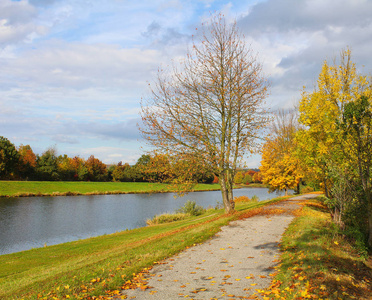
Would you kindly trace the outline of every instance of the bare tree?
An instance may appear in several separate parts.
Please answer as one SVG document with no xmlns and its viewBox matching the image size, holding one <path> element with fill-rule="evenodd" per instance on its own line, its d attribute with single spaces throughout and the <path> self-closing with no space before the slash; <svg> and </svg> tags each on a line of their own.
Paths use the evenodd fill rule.
<svg viewBox="0 0 372 300">
<path fill-rule="evenodd" d="M 213 16 L 209 24 L 203 25 L 203 34 L 200 42 L 194 42 L 182 65 L 182 71 L 174 68 L 172 76 L 160 71 L 150 99 L 142 103 L 142 118 L 144 126 L 141 130 L 147 140 L 160 151 L 172 155 L 195 158 L 219 178 L 225 211 L 229 213 L 234 210 L 233 191 L 233 180 L 236 168 L 245 154 L 255 151 L 257 144 L 257 133 L 266 123 L 266 115 L 261 106 L 267 94 L 267 88 L 266 79 L 261 75 L 262 67 L 252 49 L 247 47 L 242 36 L 236 28 L 236 23 L 228 24 L 222 15 Z"/>
</svg>

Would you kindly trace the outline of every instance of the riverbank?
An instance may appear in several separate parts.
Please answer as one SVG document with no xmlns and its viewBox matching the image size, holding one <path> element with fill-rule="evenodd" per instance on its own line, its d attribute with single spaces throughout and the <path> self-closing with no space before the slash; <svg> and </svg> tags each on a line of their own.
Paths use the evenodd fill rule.
<svg viewBox="0 0 372 300">
<path fill-rule="evenodd" d="M 135 182 L 73 182 L 51 181 L 0 181 L 0 197 L 18 197 L 51 196 L 99 195 L 118 194 L 160 193 L 177 192 L 177 188 L 173 185 L 161 183 Z M 221 189 L 219 184 L 196 184 L 191 191 L 212 191 Z M 258 184 L 251 184 L 253 185 L 239 186 L 236 188 L 247 187 L 265 187 L 264 185 Z"/>
<path fill-rule="evenodd" d="M 204 215 L 172 223 L 157 225 L 69 243 L 0 256 L 0 299 L 94 299 L 111 299 L 119 294 L 121 289 L 139 288 L 150 295 L 156 294 L 156 290 L 149 287 L 143 279 L 153 265 L 162 266 L 164 258 L 168 258 L 188 248 L 193 253 L 191 246 L 204 242 L 220 231 L 221 227 L 235 220 L 250 218 L 256 229 L 255 215 L 271 216 L 265 220 L 274 224 L 272 217 L 283 213 L 283 208 L 263 207 L 286 199 L 278 198 L 269 201 L 254 203 L 238 203 L 236 215 L 225 215 L 222 210 L 209 210 Z M 284 299 L 369 299 L 372 288 L 372 261 L 361 254 L 350 239 L 345 238 L 337 229 L 332 222 L 329 214 L 322 202 L 314 199 L 302 203 L 302 207 L 294 212 L 296 219 L 289 226 L 281 240 L 281 257 L 277 257 L 278 267 L 274 276 L 261 275 L 273 279 L 270 288 L 257 289 L 258 281 L 269 279 L 264 277 L 246 278 L 235 277 L 233 281 L 224 276 L 226 284 L 245 281 L 247 290 L 254 291 L 269 299 L 280 297 Z M 223 272 L 234 265 L 222 266 L 219 272 Z M 226 245 L 218 251 L 227 251 L 231 245 Z M 194 290 L 190 298 L 203 290 Z M 206 278 L 207 282 L 211 284 L 216 280 Z M 262 251 L 259 256 L 264 255 L 271 251 Z M 193 273 L 202 268 L 198 265 Z M 254 262 L 253 258 L 247 257 Z"/>
<path fill-rule="evenodd" d="M 223 210 L 211 209 L 201 216 L 191 217 L 181 221 L 124 231 L 119 233 L 73 242 L 4 255 L 0 256 L 0 299 L 24 299 L 54 299 L 74 298 L 87 299 L 94 296 L 114 294 L 124 283 L 133 278 L 133 273 L 137 273 L 151 266 L 156 262 L 180 252 L 186 248 L 205 241 L 219 231 L 221 227 L 245 213 L 250 212 L 254 214 L 259 213 L 260 207 L 283 200 L 283 198 L 277 198 L 272 200 L 255 203 L 237 203 L 237 212 L 233 215 L 225 215 Z"/>
</svg>

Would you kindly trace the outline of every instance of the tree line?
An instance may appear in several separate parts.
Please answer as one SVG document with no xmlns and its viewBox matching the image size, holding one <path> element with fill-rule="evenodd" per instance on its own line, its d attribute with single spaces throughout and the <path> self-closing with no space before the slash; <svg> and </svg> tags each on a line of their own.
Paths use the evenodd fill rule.
<svg viewBox="0 0 372 300">
<path fill-rule="evenodd" d="M 115 165 L 107 165 L 93 155 L 86 159 L 77 156 L 73 157 L 66 155 L 58 155 L 55 148 L 49 148 L 40 155 L 34 153 L 30 145 L 21 145 L 17 147 L 5 137 L 0 136 L 0 180 L 29 180 L 52 181 L 106 181 L 129 182 L 161 182 L 165 183 L 174 181 L 180 168 L 186 168 L 190 162 L 182 160 L 173 163 L 166 155 L 151 155 L 145 154 L 140 157 L 134 165 L 120 162 Z M 191 174 L 193 182 L 208 183 L 212 183 L 215 179 L 213 174 L 205 170 L 200 166 L 197 165 L 192 168 L 196 171 Z"/>
<path fill-rule="evenodd" d="M 306 182 L 310 187 L 322 189 L 326 197 L 326 203 L 336 224 L 356 239 L 362 246 L 366 241 L 372 249 L 372 92 L 372 78 L 359 72 L 355 63 L 352 62 L 350 48 L 342 51 L 338 62 L 334 60 L 332 65 L 325 60 L 318 78 L 316 87 L 312 92 L 303 91 L 297 110 L 287 113 L 282 111 L 277 114 L 271 128 L 271 133 L 267 138 L 262 150 L 262 156 L 261 171 L 264 183 L 271 185 L 273 189 L 285 189 L 293 188 L 301 182 Z"/>
</svg>

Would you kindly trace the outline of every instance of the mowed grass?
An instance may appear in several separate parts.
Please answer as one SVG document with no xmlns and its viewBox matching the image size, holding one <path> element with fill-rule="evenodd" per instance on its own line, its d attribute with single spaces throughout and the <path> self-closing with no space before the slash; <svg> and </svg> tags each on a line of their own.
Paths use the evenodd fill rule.
<svg viewBox="0 0 372 300">
<path fill-rule="evenodd" d="M 0 181 L 0 196 L 7 196 L 11 197 L 24 196 L 36 196 L 51 195 L 55 196 L 62 195 L 76 195 L 109 194 L 132 193 L 144 193 L 165 192 L 176 191 L 175 186 L 161 183 L 131 182 L 71 182 L 49 181 Z M 217 190 L 221 187 L 217 184 L 198 184 L 194 186 L 193 190 L 197 191 L 208 190 Z"/>
<path fill-rule="evenodd" d="M 264 299 L 372 299 L 372 259 L 361 253 L 354 245 L 354 241 L 343 236 L 333 222 L 327 209 L 320 200 L 307 200 L 297 217 L 290 225 L 283 236 L 281 246 L 282 253 L 277 275 L 270 288 L 264 291 L 260 291 Z"/>
<path fill-rule="evenodd" d="M 258 211 L 262 206 L 282 200 L 279 198 L 256 203 L 237 203 L 237 212 L 232 215 L 226 215 L 223 210 L 211 209 L 202 215 L 171 223 L 161 224 L 83 240 L 10 254 L 0 256 L 0 299 L 92 299 L 96 296 L 106 300 L 111 296 L 118 293 L 125 283 L 132 279 L 134 274 L 142 271 L 158 261 L 177 253 L 195 244 L 203 242 L 219 231 L 222 226 L 251 210 Z"/>
</svg>

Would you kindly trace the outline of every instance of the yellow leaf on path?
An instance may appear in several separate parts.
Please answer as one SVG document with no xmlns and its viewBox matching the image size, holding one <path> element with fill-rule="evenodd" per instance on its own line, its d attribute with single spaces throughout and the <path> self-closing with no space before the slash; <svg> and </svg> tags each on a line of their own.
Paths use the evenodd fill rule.
<svg viewBox="0 0 372 300">
<path fill-rule="evenodd" d="M 334 244 L 338 245 L 339 243 L 336 241 L 334 241 Z"/>
<path fill-rule="evenodd" d="M 220 248 L 220 250 L 225 250 L 225 248 Z"/>
<path fill-rule="evenodd" d="M 240 281 L 242 279 L 237 279 L 239 278 L 235 279 L 236 281 Z"/>
<path fill-rule="evenodd" d="M 252 283 L 251 286 L 256 286 L 258 284 L 256 283 Z"/>
</svg>

